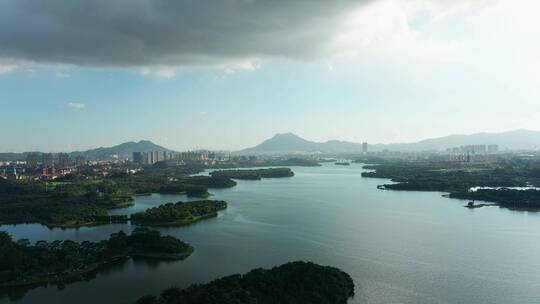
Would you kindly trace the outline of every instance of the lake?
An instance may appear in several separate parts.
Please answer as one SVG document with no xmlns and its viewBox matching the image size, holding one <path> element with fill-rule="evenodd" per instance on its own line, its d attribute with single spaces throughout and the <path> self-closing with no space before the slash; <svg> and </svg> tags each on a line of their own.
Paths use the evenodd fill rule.
<svg viewBox="0 0 540 304">
<path fill-rule="evenodd" d="M 93 280 L 71 284 L 60 290 L 56 287 L 39 287 L 28 292 L 16 303 L 132 303 L 142 295 L 157 294 L 165 288 L 203 282 L 234 273 L 242 273 L 257 267 L 269 267 L 295 260 L 308 260 L 321 264 L 339 267 L 353 276 L 356 287 L 356 295 L 352 303 L 540 303 L 540 213 L 513 211 L 497 207 L 486 207 L 472 210 L 463 207 L 467 202 L 442 197 L 442 192 L 402 192 L 378 190 L 375 186 L 389 181 L 361 177 L 362 165 L 338 166 L 329 163 L 319 167 L 292 167 L 296 175 L 290 178 L 266 179 L 259 181 L 239 181 L 235 188 L 211 190 L 214 199 L 226 200 L 230 206 L 216 218 L 179 228 L 161 228 L 162 233 L 173 235 L 195 246 L 195 253 L 184 261 L 153 263 L 131 260 L 98 273 Z M 71 239 L 76 241 L 105 239 L 117 230 L 132 231 L 130 224 L 121 224 L 65 230 L 51 229 L 36 224 L 1 226 L 16 238 L 28 238 L 34 241 L 40 240 Z M 188 199 L 184 195 L 154 195 L 136 197 L 136 206 L 112 212 L 119 214 L 135 212 L 162 203 Z M 0 303 L 11 303 L 5 295 Z"/>
</svg>

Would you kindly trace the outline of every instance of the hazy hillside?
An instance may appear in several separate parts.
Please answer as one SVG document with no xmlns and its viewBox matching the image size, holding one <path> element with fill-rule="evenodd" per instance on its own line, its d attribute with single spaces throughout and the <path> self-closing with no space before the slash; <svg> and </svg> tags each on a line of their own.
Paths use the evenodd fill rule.
<svg viewBox="0 0 540 304">
<path fill-rule="evenodd" d="M 111 147 L 104 147 L 83 151 L 76 151 L 70 153 L 72 157 L 79 155 L 84 155 L 88 160 L 106 159 L 110 159 L 116 156 L 120 158 L 131 157 L 133 152 L 163 151 L 172 151 L 147 140 L 142 140 L 138 142 L 127 142 Z M 0 153 L 0 160 L 8 161 L 25 160 L 27 152 L 22 153 Z"/>
<path fill-rule="evenodd" d="M 332 153 L 347 152 L 361 152 L 362 147 L 361 144 L 342 141 L 333 140 L 325 142 L 315 142 L 306 140 L 292 133 L 284 133 L 282 134 L 277 134 L 271 138 L 254 147 L 238 151 L 239 154 L 278 154 L 312 152 Z"/>
<path fill-rule="evenodd" d="M 428 139 L 413 143 L 379 144 L 369 146 L 369 151 L 381 151 L 385 149 L 392 151 L 438 151 L 463 145 L 487 144 L 498 144 L 501 150 L 533 150 L 540 147 L 540 132 L 527 130 L 515 130 L 511 131 L 498 133 L 479 133 L 468 135 L 453 135 L 437 138 Z M 355 153 L 363 151 L 360 143 L 332 140 L 324 142 L 315 142 L 304 139 L 292 133 L 285 133 L 283 134 L 278 134 L 271 138 L 254 147 L 238 151 L 239 154 L 277 154 L 300 153 L 312 152 L 333 153 Z"/>
<path fill-rule="evenodd" d="M 413 143 L 379 144 L 369 145 L 369 151 L 381 151 L 385 149 L 392 151 L 439 151 L 463 145 L 488 144 L 498 144 L 501 150 L 534 150 L 540 147 L 540 131 L 522 130 L 517 130 L 498 133 L 479 133 L 467 135 L 451 135 L 443 137 L 427 139 Z M 320 152 L 325 153 L 359 153 L 363 150 L 361 143 L 333 140 L 322 142 L 315 142 L 304 139 L 292 133 L 278 134 L 256 146 L 235 152 L 238 154 L 287 154 Z M 143 140 L 138 142 L 128 142 L 111 147 L 104 147 L 83 151 L 71 152 L 72 156 L 83 155 L 91 160 L 100 159 L 109 159 L 116 156 L 120 158 L 131 157 L 133 152 L 164 151 L 171 151 L 148 140 Z M 0 153 L 0 160 L 24 160 L 26 153 Z"/>
<path fill-rule="evenodd" d="M 447 148 L 456 147 L 463 145 L 486 144 L 497 144 L 503 150 L 507 149 L 514 150 L 534 150 L 540 146 L 540 131 L 522 130 L 516 130 L 498 133 L 478 133 L 467 135 L 451 135 L 443 137 L 423 140 L 415 143 L 396 144 L 382 145 L 378 145 L 377 148 L 400 151 L 418 151 L 439 150 L 443 150 Z"/>
<path fill-rule="evenodd" d="M 133 152 L 163 151 L 171 151 L 161 146 L 157 145 L 150 141 L 146 140 L 142 140 L 138 142 L 128 142 L 124 143 L 111 147 L 102 147 L 85 151 L 72 152 L 73 155 L 77 155 L 81 154 L 90 159 L 105 159 L 110 158 L 116 155 L 120 158 L 131 157 Z"/>
</svg>

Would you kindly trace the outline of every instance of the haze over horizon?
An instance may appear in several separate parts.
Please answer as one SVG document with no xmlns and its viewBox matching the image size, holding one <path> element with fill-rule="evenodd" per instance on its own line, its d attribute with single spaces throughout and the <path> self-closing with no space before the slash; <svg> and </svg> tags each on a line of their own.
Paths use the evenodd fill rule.
<svg viewBox="0 0 540 304">
<path fill-rule="evenodd" d="M 271 6 L 261 1 L 198 1 L 152 2 L 147 0 L 95 1 L 89 3 L 56 1 L 40 4 L 27 0 L 7 0 L 0 3 L 0 62 L 1 152 L 46 151 L 70 151 L 112 146 L 123 142 L 147 139 L 176 151 L 198 148 L 236 150 L 253 146 L 277 133 L 291 132 L 312 141 L 340 140 L 376 143 L 402 143 L 449 135 L 524 129 L 540 130 L 538 119 L 540 74 L 540 20 L 535 16 L 540 4 L 534 1 L 487 0 L 469 1 L 416 0 L 340 1 L 333 3 L 321 1 L 274 2 Z"/>
<path fill-rule="evenodd" d="M 452 148 L 469 145 L 486 145 L 495 144 L 504 150 L 537 150 L 540 146 L 540 131 L 523 129 L 518 129 L 499 132 L 483 132 L 468 134 L 449 134 L 444 136 L 429 138 L 425 138 L 421 140 L 412 142 L 395 142 L 389 143 L 369 142 L 370 151 L 380 151 L 385 150 L 407 152 L 437 151 L 442 151 L 448 148 Z M 138 151 L 136 147 L 142 147 L 144 151 L 153 149 L 148 146 L 155 146 L 157 151 L 162 149 L 175 151 L 200 150 L 228 151 L 233 152 L 260 154 L 262 148 L 263 153 L 273 152 L 282 153 L 292 149 L 290 152 L 294 151 L 293 147 L 288 146 L 294 143 L 301 146 L 305 143 L 318 145 L 339 144 L 331 149 L 339 153 L 347 153 L 351 147 L 350 144 L 355 145 L 355 150 L 360 150 L 363 142 L 356 142 L 344 140 L 331 139 L 319 141 L 308 139 L 292 132 L 285 132 L 283 133 L 277 133 L 267 137 L 252 145 L 229 150 L 225 149 L 201 147 L 197 146 L 183 150 L 177 150 L 161 143 L 146 139 L 139 139 L 120 142 L 107 146 L 97 146 L 86 149 L 64 150 L 48 150 L 38 149 L 22 151 L 0 151 L 0 153 L 49 152 L 53 153 L 70 152 L 84 152 L 103 149 L 116 148 L 127 145 L 131 147 L 128 150 Z M 281 151 L 265 151 L 269 142 L 273 145 L 277 144 L 286 150 Z M 305 150 L 305 147 L 295 151 L 299 152 L 308 152 L 315 147 Z M 339 150 L 343 146 L 343 151 Z"/>
</svg>

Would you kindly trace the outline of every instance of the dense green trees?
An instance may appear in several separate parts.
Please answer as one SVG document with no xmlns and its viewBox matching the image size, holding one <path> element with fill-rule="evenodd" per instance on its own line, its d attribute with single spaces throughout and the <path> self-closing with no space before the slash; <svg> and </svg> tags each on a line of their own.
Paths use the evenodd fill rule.
<svg viewBox="0 0 540 304">
<path fill-rule="evenodd" d="M 155 226 L 177 226 L 190 224 L 200 220 L 217 216 L 217 211 L 227 208 L 227 203 L 223 201 L 207 200 L 202 200 L 200 201 L 169 203 L 161 205 L 157 207 L 150 208 L 142 212 L 131 215 L 131 221 L 135 224 Z"/>
<path fill-rule="evenodd" d="M 259 180 L 263 178 L 290 177 L 295 175 L 290 168 L 270 168 L 268 169 L 253 169 L 231 170 L 224 170 L 214 171 L 209 174 L 213 177 L 228 178 L 242 179 L 249 180 Z"/>
<path fill-rule="evenodd" d="M 227 188 L 236 186 L 237 183 L 233 180 L 229 178 L 225 177 L 211 176 L 191 176 L 188 178 L 182 179 L 183 182 L 188 184 L 199 185 L 204 186 L 210 188 Z"/>
<path fill-rule="evenodd" d="M 0 287 L 5 286 L 29 285 L 47 282 L 64 282 L 81 279 L 86 273 L 94 271 L 102 265 L 131 256 L 136 256 L 169 259 L 181 259 L 186 257 L 194 250 L 191 246 L 171 236 L 161 236 L 159 232 L 150 230 L 146 228 L 136 228 L 131 235 L 127 235 L 122 231 L 112 234 L 109 239 L 97 242 L 86 242 L 78 243 L 70 240 L 49 242 L 39 241 L 32 245 L 26 240 L 13 241 L 6 232 L 0 232 Z"/>
<path fill-rule="evenodd" d="M 277 303 L 284 304 L 345 304 L 354 294 L 354 283 L 350 276 L 341 270 L 331 267 L 304 262 L 292 262 L 268 270 L 262 269 L 255 269 L 244 275 L 232 275 L 201 285 L 193 285 L 186 289 L 171 288 L 164 291 L 159 297 L 147 296 L 138 300 L 136 304 L 171 304 L 175 303 L 190 304 L 273 304 Z"/>
<path fill-rule="evenodd" d="M 156 193 L 183 193 L 193 197 L 205 197 L 209 195 L 208 188 L 234 187 L 237 183 L 227 177 L 197 176 L 187 175 L 202 171 L 201 167 L 191 166 L 169 166 L 163 163 L 148 167 L 143 171 L 136 174 L 126 174 L 124 169 L 112 169 L 106 177 L 93 175 L 91 170 L 87 175 L 75 174 L 53 181 L 41 181 L 37 180 L 21 181 L 12 181 L 0 179 L 0 223 L 14 223 L 37 222 L 54 227 L 76 227 L 101 223 L 106 217 L 109 209 L 128 206 L 132 203 L 133 194 Z"/>
<path fill-rule="evenodd" d="M 497 203 L 502 206 L 532 208 L 540 208 L 540 190 L 522 190 L 508 189 L 508 187 L 524 187 L 530 185 L 540 185 L 539 173 L 540 169 L 540 163 L 516 159 L 511 159 L 482 164 L 467 164 L 443 162 L 391 161 L 376 165 L 368 165 L 363 168 L 375 170 L 374 171 L 361 173 L 363 177 L 389 178 L 395 183 L 382 185 L 379 188 L 394 190 L 433 191 L 449 192 L 452 198 L 488 201 Z M 474 187 L 496 187 L 496 189 L 481 189 L 477 191 L 469 191 Z"/>
<path fill-rule="evenodd" d="M 535 189 L 519 190 L 504 188 L 498 189 L 480 189 L 475 191 L 457 192 L 450 193 L 450 197 L 454 198 L 495 202 L 504 207 L 525 208 L 540 208 L 540 191 Z"/>
<path fill-rule="evenodd" d="M 52 226 L 78 226 L 93 222 L 93 217 L 106 215 L 108 209 L 131 204 L 132 199 L 128 192 L 115 182 L 107 181 L 83 180 L 74 182 L 16 181 L 0 180 L 0 223 L 40 222 Z"/>
</svg>

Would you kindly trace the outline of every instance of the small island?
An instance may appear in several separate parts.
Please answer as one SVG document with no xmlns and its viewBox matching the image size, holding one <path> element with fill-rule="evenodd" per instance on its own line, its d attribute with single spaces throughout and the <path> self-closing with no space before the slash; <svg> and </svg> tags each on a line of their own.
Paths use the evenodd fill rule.
<svg viewBox="0 0 540 304">
<path fill-rule="evenodd" d="M 138 227 L 129 236 L 122 231 L 112 234 L 109 239 L 97 242 L 86 241 L 79 243 L 70 240 L 49 242 L 39 241 L 32 246 L 28 240 L 24 239 L 14 242 L 6 232 L 0 232 L 0 288 L 11 288 L 19 286 L 33 286 L 41 284 L 52 283 L 64 284 L 85 279 L 86 275 L 97 271 L 100 267 L 113 263 L 122 261 L 129 257 L 138 257 L 162 260 L 179 260 L 188 257 L 193 251 L 193 247 L 172 236 L 162 236 L 160 232 Z"/>
<path fill-rule="evenodd" d="M 164 290 L 159 297 L 153 296 L 146 296 L 139 299 L 135 304 L 171 304 L 175 303 L 190 304 L 222 304 L 226 303 L 247 304 L 274 304 L 278 303 L 285 304 L 346 304 L 349 299 L 354 296 L 354 282 L 348 274 L 336 268 L 318 265 L 310 262 L 293 262 L 269 269 L 255 269 L 243 275 L 237 274 L 218 279 L 206 284 L 193 285 L 185 289 L 171 288 Z"/>
<path fill-rule="evenodd" d="M 199 200 L 201 201 L 169 203 L 148 209 L 143 212 L 136 213 L 131 215 L 131 222 L 136 225 L 157 226 L 179 226 L 188 225 L 199 221 L 205 219 L 216 217 L 219 210 L 223 210 L 227 208 L 227 204 L 225 201 L 209 200 Z"/>
<path fill-rule="evenodd" d="M 252 169 L 230 170 L 224 170 L 214 171 L 209 174 L 213 177 L 230 178 L 236 179 L 247 180 L 260 180 L 263 178 L 273 178 L 290 177 L 294 176 L 294 172 L 289 168 L 269 168 L 267 169 Z"/>
</svg>

